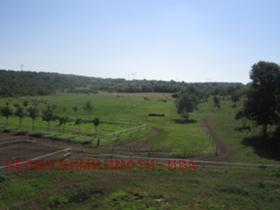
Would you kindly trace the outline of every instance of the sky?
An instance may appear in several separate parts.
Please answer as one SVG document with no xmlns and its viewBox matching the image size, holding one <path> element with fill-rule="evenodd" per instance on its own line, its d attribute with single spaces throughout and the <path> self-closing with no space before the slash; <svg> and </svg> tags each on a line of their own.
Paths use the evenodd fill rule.
<svg viewBox="0 0 280 210">
<path fill-rule="evenodd" d="M 20 70 L 22 65 L 24 70 L 66 73 L 107 78 L 146 79 L 169 80 L 192 82 L 213 82 L 218 81 L 247 83 L 249 79 L 249 72 L 253 64 L 261 60 L 280 63 L 280 21 L 280 0 L 0 0 L 0 69 L 7 69 Z"/>
</svg>

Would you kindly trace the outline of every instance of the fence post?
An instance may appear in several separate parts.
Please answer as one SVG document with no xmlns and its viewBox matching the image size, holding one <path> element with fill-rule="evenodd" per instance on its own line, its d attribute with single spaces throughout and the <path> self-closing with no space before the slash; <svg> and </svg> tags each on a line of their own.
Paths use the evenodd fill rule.
<svg viewBox="0 0 280 210">
<path fill-rule="evenodd" d="M 215 143 L 215 147 L 216 151 L 215 152 L 217 157 L 218 153 L 217 145 Z"/>
<path fill-rule="evenodd" d="M 111 149 L 111 160 L 113 158 L 114 152 L 114 146 L 112 144 Z"/>
</svg>

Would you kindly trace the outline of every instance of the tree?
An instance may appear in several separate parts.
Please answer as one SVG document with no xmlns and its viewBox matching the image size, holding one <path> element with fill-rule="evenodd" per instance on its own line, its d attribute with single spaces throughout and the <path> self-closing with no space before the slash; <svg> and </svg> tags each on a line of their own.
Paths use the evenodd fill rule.
<svg viewBox="0 0 280 210">
<path fill-rule="evenodd" d="M 231 100 L 233 104 L 231 105 L 234 107 L 236 107 L 237 103 L 240 99 L 240 95 L 238 93 L 234 92 L 231 94 Z"/>
<path fill-rule="evenodd" d="M 42 120 L 47 122 L 47 131 L 49 131 L 50 123 L 51 119 L 52 121 L 54 117 L 53 112 L 53 106 L 50 106 L 49 103 L 47 107 L 44 111 L 43 109 L 42 115 L 43 114 L 42 116 Z"/>
<path fill-rule="evenodd" d="M 230 96 L 230 98 L 232 102 L 232 107 L 236 107 L 238 102 L 239 102 L 241 97 L 244 96 L 247 91 L 244 87 L 242 87 L 236 86 L 238 87 L 233 87 L 229 88 L 228 93 Z"/>
<path fill-rule="evenodd" d="M 75 121 L 75 125 L 78 125 L 79 127 L 78 131 L 79 129 L 79 133 L 81 129 L 80 126 L 81 122 L 82 124 L 82 120 L 79 118 L 78 117 Z"/>
<path fill-rule="evenodd" d="M 69 121 L 68 117 L 61 117 L 57 118 L 59 119 L 59 126 L 62 126 L 63 124 L 63 131 L 64 133 L 66 123 Z"/>
<path fill-rule="evenodd" d="M 26 107 L 28 106 L 28 100 L 24 100 L 23 102 L 23 106 Z"/>
<path fill-rule="evenodd" d="M 38 116 L 38 111 L 36 107 L 34 106 L 32 106 L 28 108 L 27 113 L 28 111 L 28 115 L 32 120 L 32 130 L 34 130 L 35 126 L 34 128 L 35 121 Z"/>
<path fill-rule="evenodd" d="M 64 108 L 63 106 L 62 111 L 64 114 L 67 112 L 67 108 L 65 107 Z"/>
<path fill-rule="evenodd" d="M 194 92 L 193 92 L 189 89 L 180 93 L 178 99 L 177 97 L 176 101 L 175 101 L 178 114 L 181 114 L 183 118 L 188 119 L 189 117 L 189 113 L 194 111 L 197 108 L 198 100 Z"/>
<path fill-rule="evenodd" d="M 214 102 L 214 106 L 218 109 L 220 109 L 221 105 L 220 101 L 220 97 L 218 95 L 214 95 L 213 100 Z"/>
<path fill-rule="evenodd" d="M 72 109 L 75 113 L 77 116 L 78 108 L 77 106 L 73 106 Z"/>
<path fill-rule="evenodd" d="M 79 118 L 78 117 L 75 121 L 75 125 L 78 125 L 82 123 L 82 120 Z"/>
<path fill-rule="evenodd" d="M 91 113 L 93 109 L 93 107 L 90 101 L 87 101 L 84 105 L 83 107 L 84 111 L 88 113 L 88 114 L 92 114 Z"/>
<path fill-rule="evenodd" d="M 10 107 L 8 102 L 7 101 L 6 106 L 4 106 L 1 110 L 2 117 L 3 115 L 6 119 L 6 125 L 8 125 L 8 121 L 9 117 L 13 115 L 13 111 Z"/>
<path fill-rule="evenodd" d="M 245 117 L 256 122 L 256 124 L 262 126 L 262 132 L 264 137 L 267 137 L 267 131 L 268 125 L 277 125 L 280 121 L 279 95 L 280 91 L 280 68 L 278 64 L 268 62 L 261 61 L 253 65 L 250 73 L 250 77 L 252 81 L 248 91 L 246 100 L 244 104 L 242 112 L 243 112 Z"/>
<path fill-rule="evenodd" d="M 93 123 L 95 127 L 95 135 L 97 136 L 98 132 L 97 134 L 99 123 L 100 125 L 100 121 L 99 118 L 95 118 L 93 121 Z M 96 147 L 98 147 L 100 144 L 100 139 L 101 138 L 97 137 L 97 141 Z"/>
<path fill-rule="evenodd" d="M 95 132 L 97 135 L 97 129 L 100 123 L 100 122 L 99 118 L 95 118 L 93 121 L 93 123 L 95 127 Z"/>
<path fill-rule="evenodd" d="M 17 107 L 16 105 L 16 110 L 14 114 L 19 118 L 19 128 L 21 128 L 22 124 L 22 119 L 24 118 L 25 114 L 24 110 L 22 106 L 18 105 Z"/>
</svg>

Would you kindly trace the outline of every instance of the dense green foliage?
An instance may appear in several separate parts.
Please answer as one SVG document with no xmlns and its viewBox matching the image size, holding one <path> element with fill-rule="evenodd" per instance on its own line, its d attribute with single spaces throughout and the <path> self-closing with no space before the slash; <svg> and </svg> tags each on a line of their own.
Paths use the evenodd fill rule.
<svg viewBox="0 0 280 210">
<path fill-rule="evenodd" d="M 279 125 L 280 119 L 280 66 L 274 63 L 260 61 L 252 66 L 250 77 L 253 80 L 248 91 L 246 99 L 243 110 L 236 116 L 241 117 L 243 116 L 251 120 L 255 121 L 257 125 L 263 126 L 263 135 L 267 137 L 267 129 L 268 125 Z"/>
<path fill-rule="evenodd" d="M 176 102 L 177 112 L 182 115 L 185 119 L 188 119 L 189 117 L 189 113 L 194 111 L 197 107 L 198 101 L 199 103 L 198 95 L 194 88 L 187 88 L 179 93 Z"/>
<path fill-rule="evenodd" d="M 89 77 L 73 75 L 67 75 L 55 73 L 34 72 L 22 71 L 12 71 L 0 70 L 0 96 L 9 96 L 32 95 L 48 95 L 56 93 L 58 91 L 63 91 L 81 93 L 95 93 L 98 91 L 121 92 L 168 92 L 173 93 L 178 91 L 187 86 L 192 86 L 199 90 L 200 97 L 208 98 L 209 95 L 213 94 L 215 89 L 219 89 L 219 94 L 224 96 L 229 95 L 232 90 L 237 87 L 241 87 L 242 83 L 190 83 L 170 81 L 142 80 L 108 79 L 110 78 L 105 79 L 93 77 Z"/>
</svg>

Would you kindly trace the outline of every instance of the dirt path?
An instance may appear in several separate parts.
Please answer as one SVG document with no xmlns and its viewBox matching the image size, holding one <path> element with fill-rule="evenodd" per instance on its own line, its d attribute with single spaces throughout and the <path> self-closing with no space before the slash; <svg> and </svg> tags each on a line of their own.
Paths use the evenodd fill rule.
<svg viewBox="0 0 280 210">
<path fill-rule="evenodd" d="M 200 159 L 204 160 L 208 160 L 223 161 L 228 160 L 233 153 L 233 151 L 223 143 L 215 133 L 211 127 L 209 123 L 207 118 L 204 118 L 201 123 L 202 123 L 203 127 L 206 128 L 207 131 L 209 135 L 210 135 L 217 147 L 218 153 L 218 155 L 209 157 L 201 158 Z"/>
</svg>

